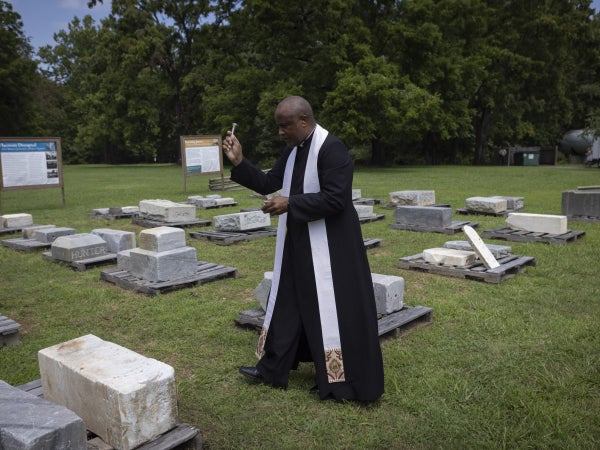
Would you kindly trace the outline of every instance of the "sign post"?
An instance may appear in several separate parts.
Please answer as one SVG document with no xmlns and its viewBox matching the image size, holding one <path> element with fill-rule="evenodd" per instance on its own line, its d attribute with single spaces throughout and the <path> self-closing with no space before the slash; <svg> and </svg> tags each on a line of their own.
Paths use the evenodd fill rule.
<svg viewBox="0 0 600 450">
<path fill-rule="evenodd" d="M 181 153 L 181 157 L 184 179 L 184 193 L 187 193 L 187 185 L 186 181 L 188 176 L 193 176 L 220 173 L 222 180 L 223 178 L 222 139 L 219 135 L 204 135 L 202 136 L 180 136 Z"/>
</svg>

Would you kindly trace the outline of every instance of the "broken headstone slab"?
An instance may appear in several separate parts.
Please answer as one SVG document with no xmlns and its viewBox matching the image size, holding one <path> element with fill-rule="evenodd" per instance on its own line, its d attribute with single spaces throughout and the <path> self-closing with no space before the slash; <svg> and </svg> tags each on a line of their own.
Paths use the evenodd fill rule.
<svg viewBox="0 0 600 450">
<path fill-rule="evenodd" d="M 53 228 L 56 226 L 52 224 L 48 224 L 50 225 L 35 225 L 23 228 L 22 231 L 22 235 L 23 239 L 34 239 L 34 234 L 36 230 L 47 228 Z"/>
<path fill-rule="evenodd" d="M 377 312 L 380 315 L 386 315 L 401 310 L 403 307 L 404 283 L 404 279 L 401 277 L 390 275 L 371 273 L 373 285 Z"/>
<path fill-rule="evenodd" d="M 158 252 L 149 251 L 139 248 L 134 248 L 129 251 L 129 270 L 131 274 L 137 277 L 151 282 L 172 281 L 192 276 L 196 274 L 197 268 L 197 260 L 196 249 L 192 247 L 180 247 L 174 249 Z"/>
<path fill-rule="evenodd" d="M 72 228 L 64 227 L 50 227 L 46 228 L 35 229 L 33 232 L 33 239 L 43 243 L 51 243 L 55 241 L 58 237 L 72 235 L 76 234 L 76 230 Z"/>
<path fill-rule="evenodd" d="M 361 189 L 352 189 L 352 199 L 353 201 L 362 198 L 362 193 Z"/>
<path fill-rule="evenodd" d="M 103 229 L 93 229 L 91 233 L 99 236 L 106 241 L 109 253 L 117 253 L 123 250 L 127 250 L 136 247 L 135 233 L 127 231 L 101 228 Z"/>
<path fill-rule="evenodd" d="M 218 215 L 213 217 L 214 225 L 215 230 L 222 231 L 248 231 L 267 227 L 271 225 L 271 219 L 269 214 L 266 214 L 259 210 L 249 211 L 224 215 Z"/>
<path fill-rule="evenodd" d="M 489 198 L 496 199 L 503 199 L 507 201 L 507 210 L 511 210 L 513 211 L 520 210 L 524 208 L 524 198 L 522 197 L 506 196 L 492 196 Z"/>
<path fill-rule="evenodd" d="M 20 228 L 33 225 L 32 214 L 18 213 L 16 214 L 7 214 L 0 216 L 0 221 L 4 228 Z"/>
<path fill-rule="evenodd" d="M 553 234 L 556 235 L 564 234 L 568 231 L 567 224 L 567 217 L 560 215 L 534 214 L 528 213 L 509 213 L 506 222 L 511 228 L 532 232 Z"/>
<path fill-rule="evenodd" d="M 375 217 L 374 209 L 373 205 L 362 205 L 354 204 L 354 208 L 356 209 L 359 219 L 363 219 Z"/>
<path fill-rule="evenodd" d="M 94 258 L 104 256 L 109 253 L 106 241 L 97 235 L 88 233 L 77 234 L 62 236 L 55 239 L 51 246 L 51 255 L 53 259 L 62 261 L 71 262 Z"/>
<path fill-rule="evenodd" d="M 466 209 L 472 211 L 484 213 L 499 213 L 503 212 L 507 210 L 507 200 L 503 198 L 493 197 L 488 197 L 474 196 L 466 199 Z"/>
<path fill-rule="evenodd" d="M 487 269 L 493 269 L 500 266 L 500 265 L 491 252 L 487 247 L 483 241 L 472 227 L 465 225 L 462 229 L 474 250 L 482 261 Z"/>
<path fill-rule="evenodd" d="M 195 205 L 177 203 L 167 200 L 155 199 L 157 200 L 142 200 L 139 204 L 139 214 L 146 219 L 155 220 L 163 222 L 188 222 L 196 219 L 196 209 Z"/>
<path fill-rule="evenodd" d="M 389 192 L 389 200 L 391 205 L 427 206 L 435 205 L 435 191 L 431 190 L 407 190 L 403 191 Z"/>
<path fill-rule="evenodd" d="M 141 230 L 139 237 L 139 247 L 142 249 L 153 252 L 161 252 L 186 246 L 185 235 L 185 231 L 180 228 L 164 226 Z"/>
<path fill-rule="evenodd" d="M 395 222 L 402 225 L 413 226 L 439 228 L 444 228 L 450 226 L 452 223 L 452 209 L 448 207 L 420 206 L 396 206 L 394 213 Z"/>
<path fill-rule="evenodd" d="M 422 256 L 424 261 L 432 264 L 450 266 L 465 267 L 474 263 L 477 257 L 476 253 L 472 251 L 468 251 L 443 248 L 431 248 L 423 251 Z"/>
<path fill-rule="evenodd" d="M 501 258 L 509 255 L 512 253 L 512 249 L 510 246 L 491 244 L 486 244 L 486 245 L 492 254 L 497 258 Z M 471 244 L 467 241 L 448 241 L 443 244 L 444 248 L 454 249 L 468 251 L 473 251 Z"/>
</svg>

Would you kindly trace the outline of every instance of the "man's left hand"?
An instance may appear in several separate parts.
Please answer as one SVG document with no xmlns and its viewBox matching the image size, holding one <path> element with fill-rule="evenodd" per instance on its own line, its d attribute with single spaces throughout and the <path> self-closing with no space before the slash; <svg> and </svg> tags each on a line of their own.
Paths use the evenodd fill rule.
<svg viewBox="0 0 600 450">
<path fill-rule="evenodd" d="M 271 215 L 280 215 L 287 212 L 288 204 L 288 197 L 277 196 L 269 200 L 264 201 L 262 211 Z"/>
</svg>

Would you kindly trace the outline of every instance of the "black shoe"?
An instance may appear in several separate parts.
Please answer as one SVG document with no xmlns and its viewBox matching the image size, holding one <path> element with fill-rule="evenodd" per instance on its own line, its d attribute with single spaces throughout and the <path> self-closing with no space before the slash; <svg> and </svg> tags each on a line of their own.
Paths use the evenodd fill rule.
<svg viewBox="0 0 600 450">
<path fill-rule="evenodd" d="M 318 385 L 315 385 L 309 390 L 309 394 L 314 395 L 318 395 L 319 393 L 319 389 Z"/>
<path fill-rule="evenodd" d="M 265 381 L 264 377 L 262 375 L 255 366 L 243 366 L 239 368 L 239 373 L 247 377 L 257 381 Z"/>
</svg>

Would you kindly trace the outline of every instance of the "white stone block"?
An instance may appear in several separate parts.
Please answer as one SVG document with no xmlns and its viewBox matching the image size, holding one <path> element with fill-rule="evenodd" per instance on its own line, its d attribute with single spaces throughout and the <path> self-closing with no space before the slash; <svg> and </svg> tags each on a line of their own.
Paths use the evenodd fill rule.
<svg viewBox="0 0 600 450">
<path fill-rule="evenodd" d="M 392 205 L 428 206 L 435 204 L 435 191 L 431 190 L 407 190 L 403 191 L 389 192 L 389 200 Z"/>
<path fill-rule="evenodd" d="M 375 216 L 374 212 L 374 208 L 373 205 L 362 205 L 354 204 L 354 206 L 357 212 L 359 218 L 369 218 Z"/>
<path fill-rule="evenodd" d="M 491 269 L 501 266 L 498 262 L 487 247 L 483 241 L 472 227 L 465 225 L 462 229 L 474 250 L 482 261 L 487 269 Z"/>
<path fill-rule="evenodd" d="M 116 449 L 129 450 L 149 441 L 173 428 L 177 422 L 177 394 L 173 367 L 145 356 L 90 334 L 38 351 L 38 360 L 45 399 L 66 407 L 82 418 L 87 428 Z"/>
<path fill-rule="evenodd" d="M 524 198 L 522 197 L 506 196 L 492 196 L 489 198 L 494 198 L 505 199 L 507 202 L 507 209 L 510 210 L 519 210 L 524 208 Z"/>
<path fill-rule="evenodd" d="M 165 281 L 171 281 L 195 275 L 197 271 L 197 262 L 196 249 L 192 247 L 181 247 L 175 249 L 159 252 L 150 251 L 139 248 L 130 249 L 129 257 L 129 271 L 132 275 L 145 280 L 154 282 Z"/>
<path fill-rule="evenodd" d="M 503 212 L 507 210 L 507 200 L 503 198 L 493 197 L 479 197 L 471 197 L 466 199 L 466 209 L 473 211 L 481 212 L 486 213 L 498 213 Z"/>
<path fill-rule="evenodd" d="M 89 233 L 82 233 L 56 237 L 51 246 L 51 252 L 52 258 L 62 261 L 70 262 L 99 257 L 109 254 L 107 242 L 99 236 Z"/>
<path fill-rule="evenodd" d="M 155 252 L 161 252 L 186 246 L 185 236 L 185 232 L 182 228 L 162 226 L 143 230 L 139 234 L 139 247 L 145 250 Z"/>
<path fill-rule="evenodd" d="M 236 203 L 234 199 L 230 197 L 222 197 L 224 198 L 219 198 L 215 199 L 216 205 L 219 206 L 232 205 Z"/>
<path fill-rule="evenodd" d="M 567 224 L 567 216 L 559 215 L 533 214 L 527 213 L 509 213 L 506 219 L 506 223 L 512 228 L 533 232 L 541 233 L 545 233 L 557 235 L 563 234 L 568 231 Z"/>
<path fill-rule="evenodd" d="M 259 210 L 251 211 L 222 215 L 213 216 L 214 226 L 215 230 L 224 231 L 244 231 L 263 228 L 271 225 L 270 215 L 266 214 Z"/>
<path fill-rule="evenodd" d="M 109 253 L 117 253 L 124 250 L 135 248 L 136 244 L 135 233 L 133 232 L 103 228 L 101 229 L 93 229 L 91 234 L 96 234 L 106 241 Z"/>
<path fill-rule="evenodd" d="M 43 229 L 53 228 L 56 226 L 54 225 L 33 225 L 35 226 L 26 227 L 22 229 L 22 237 L 25 239 L 34 239 L 34 235 L 36 230 Z"/>
<path fill-rule="evenodd" d="M 361 189 L 352 189 L 352 199 L 353 201 L 362 198 L 362 193 Z"/>
<path fill-rule="evenodd" d="M 18 213 L 16 214 L 7 214 L 0 216 L 2 220 L 3 227 L 8 228 L 13 228 L 24 227 L 33 225 L 32 214 Z"/>
<path fill-rule="evenodd" d="M 372 273 L 372 277 L 377 313 L 381 315 L 389 314 L 402 309 L 403 307 L 404 281 L 402 277 Z"/>
<path fill-rule="evenodd" d="M 109 208 L 96 208 L 92 210 L 92 215 L 97 216 L 101 216 L 108 215 L 109 213 Z"/>
<path fill-rule="evenodd" d="M 196 208 L 194 205 L 177 203 L 167 200 L 156 199 L 154 200 L 142 200 L 139 204 L 139 212 L 141 216 L 149 219 L 167 222 L 186 222 L 196 220 Z"/>
<path fill-rule="evenodd" d="M 273 272 L 265 272 L 263 280 L 259 284 L 254 290 L 253 293 L 255 297 L 259 302 L 262 309 L 266 311 L 268 300 L 272 284 Z"/>
<path fill-rule="evenodd" d="M 189 196 L 188 198 L 188 202 L 195 205 L 196 206 L 202 208 L 207 208 L 214 207 L 218 204 L 217 203 L 216 199 L 212 198 L 209 198 L 201 196 Z"/>
<path fill-rule="evenodd" d="M 125 206 L 121 208 L 122 213 L 127 214 L 134 214 L 139 212 L 139 206 Z"/>
<path fill-rule="evenodd" d="M 476 260 L 477 256 L 475 252 L 442 248 L 431 248 L 423 251 L 422 254 L 424 261 L 434 264 L 440 265 L 464 267 L 471 264 Z"/>
</svg>

